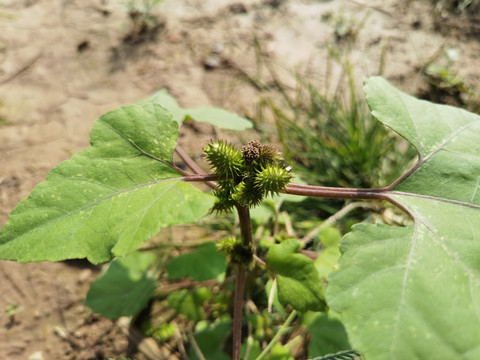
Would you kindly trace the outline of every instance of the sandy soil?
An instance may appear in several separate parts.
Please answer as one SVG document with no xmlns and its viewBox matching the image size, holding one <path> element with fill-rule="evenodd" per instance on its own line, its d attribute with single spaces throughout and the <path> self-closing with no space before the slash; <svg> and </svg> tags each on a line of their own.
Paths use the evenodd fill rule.
<svg viewBox="0 0 480 360">
<path fill-rule="evenodd" d="M 360 84 L 362 76 L 378 74 L 384 47 L 385 51 L 383 75 L 406 91 L 416 94 L 426 87 L 418 72 L 444 47 L 455 48 L 460 57 L 454 68 L 471 84 L 480 83 L 480 43 L 474 36 L 466 37 L 457 28 L 438 32 L 435 28 L 431 10 L 424 2 L 406 1 L 354 1 L 274 0 L 226 1 L 166 0 L 154 10 L 160 21 L 146 31 L 135 25 L 121 0 L 0 0 L 0 224 L 6 223 L 9 212 L 44 178 L 48 170 L 88 145 L 89 132 L 94 120 L 111 109 L 140 100 L 160 88 L 167 87 L 183 106 L 216 105 L 250 116 L 255 113 L 255 105 L 262 95 L 245 77 L 260 74 L 255 57 L 254 38 L 259 40 L 266 55 L 279 65 L 281 79 L 294 85 L 287 71 L 299 70 L 310 75 L 324 89 L 336 85 L 340 71 L 337 65 L 327 67 L 329 47 L 336 44 L 335 22 L 348 25 L 355 39 L 350 46 L 349 58 Z M 80 262 L 20 264 L 0 261 L 0 359 L 97 359 L 127 355 L 128 338 L 117 323 L 97 317 L 82 304 L 89 285 L 95 278 L 99 269 Z M 199 152 L 204 141 L 216 134 L 208 125 L 184 129 L 182 142 L 189 153 Z M 5 306 L 16 304 L 23 309 L 13 319 L 4 313 Z M 333 20 L 324 21 L 329 13 Z"/>
</svg>

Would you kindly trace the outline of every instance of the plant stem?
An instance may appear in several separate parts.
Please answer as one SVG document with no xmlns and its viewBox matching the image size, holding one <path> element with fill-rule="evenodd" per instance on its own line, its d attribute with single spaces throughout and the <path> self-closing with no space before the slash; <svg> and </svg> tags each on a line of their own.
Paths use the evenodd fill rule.
<svg viewBox="0 0 480 360">
<path fill-rule="evenodd" d="M 242 329 L 243 309 L 244 292 L 245 288 L 246 267 L 243 265 L 238 265 L 236 271 L 236 279 L 234 299 L 233 329 L 233 345 L 232 360 L 240 360 L 241 356 Z"/>
<path fill-rule="evenodd" d="M 199 175 L 204 175 L 206 176 L 204 172 L 197 164 L 183 149 L 183 148 L 178 145 L 177 146 L 175 150 L 176 152 L 190 169 L 196 174 Z M 209 186 L 214 189 L 216 188 L 216 184 L 211 181 L 203 180 L 201 181 L 203 181 Z M 183 174 L 186 175 L 189 175 L 177 167 L 175 168 Z M 213 180 L 218 180 L 218 178 L 214 178 Z"/>
<path fill-rule="evenodd" d="M 390 195 L 400 194 L 392 189 L 399 183 L 414 171 L 418 165 L 416 165 L 399 179 L 389 186 L 382 188 L 365 189 L 363 188 L 350 188 L 328 187 L 308 185 L 304 185 L 292 183 L 287 186 L 282 192 L 288 194 L 305 196 L 326 198 L 347 199 L 367 200 L 368 199 L 384 200 L 389 202 L 396 206 L 407 214 L 413 218 L 412 213 Z M 181 179 L 188 182 L 208 182 L 208 181 L 220 178 L 215 175 L 208 174 L 210 175 L 187 175 Z"/>
<path fill-rule="evenodd" d="M 246 272 L 246 266 L 241 264 L 237 266 L 235 292 L 234 298 L 233 333 L 233 360 L 240 360 L 240 354 L 242 338 L 242 329 L 243 307 Z M 242 242 L 246 246 L 252 246 L 253 242 L 252 226 L 251 223 L 249 208 L 241 205 L 236 205 L 239 218 Z"/>
<path fill-rule="evenodd" d="M 329 187 L 309 185 L 304 185 L 291 183 L 283 190 L 283 193 L 297 195 L 326 198 L 349 199 L 356 199 L 360 200 L 365 199 L 374 199 L 391 201 L 388 195 L 392 190 L 391 185 L 390 187 L 369 189 L 359 188 L 351 188 Z M 217 175 L 211 174 L 196 174 L 194 175 L 187 175 L 181 179 L 187 182 L 207 182 L 213 180 L 223 179 Z"/>
<path fill-rule="evenodd" d="M 237 210 L 239 217 L 240 226 L 241 234 L 243 245 L 247 246 L 251 246 L 253 243 L 252 225 L 251 222 L 249 208 L 245 206 L 237 205 Z"/>
<path fill-rule="evenodd" d="M 389 189 L 385 188 L 364 189 L 348 188 L 326 187 L 321 186 L 303 185 L 291 183 L 285 188 L 284 193 L 289 194 L 317 197 L 327 198 L 350 199 L 377 199 L 390 201 L 388 195 Z"/>
<path fill-rule="evenodd" d="M 256 360 L 260 360 L 264 358 L 270 351 L 278 340 L 279 340 L 281 336 L 287 332 L 289 326 L 296 316 L 297 312 L 293 310 L 288 317 L 284 323 L 269 343 L 262 352 L 256 359 Z"/>
</svg>

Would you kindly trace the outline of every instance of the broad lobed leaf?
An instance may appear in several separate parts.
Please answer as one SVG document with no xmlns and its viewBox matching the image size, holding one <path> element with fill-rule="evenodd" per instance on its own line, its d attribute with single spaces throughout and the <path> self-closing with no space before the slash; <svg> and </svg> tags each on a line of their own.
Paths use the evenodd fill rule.
<svg viewBox="0 0 480 360">
<path fill-rule="evenodd" d="M 352 346 L 368 359 L 480 359 L 480 195 L 478 189 L 480 185 L 480 117 L 460 109 L 419 100 L 400 92 L 381 78 L 370 78 L 365 84 L 367 100 L 374 116 L 412 143 L 419 152 L 418 164 L 392 185 L 388 195 L 391 200 L 410 214 L 414 221 L 413 225 L 402 228 L 374 225 L 358 225 L 342 240 L 340 270 L 330 276 L 327 291 L 328 304 L 342 315 Z"/>
<path fill-rule="evenodd" d="M 151 253 L 139 252 L 132 252 L 125 257 L 116 259 L 110 264 L 106 273 L 96 280 L 91 286 L 84 303 L 94 311 L 105 317 L 114 319 L 124 316 L 131 316 L 136 314 L 142 310 L 147 304 L 149 300 L 154 293 L 157 286 L 154 278 L 149 275 L 147 269 L 155 261 L 155 255 Z"/>
<path fill-rule="evenodd" d="M 171 161 L 178 134 L 178 124 L 164 108 L 155 104 L 123 107 L 108 113 L 96 121 L 91 132 L 91 147 L 77 154 L 49 172 L 45 181 L 37 186 L 28 198 L 22 201 L 11 213 L 8 221 L 0 231 L 0 258 L 22 262 L 47 260 L 52 261 L 86 257 L 93 263 L 105 262 L 116 256 L 121 256 L 135 249 L 165 226 L 195 221 L 207 213 L 213 202 L 212 197 L 181 181 L 181 174 L 172 168 Z"/>
<path fill-rule="evenodd" d="M 214 242 L 207 242 L 200 245 L 193 252 L 180 255 L 171 259 L 168 263 L 166 267 L 169 279 L 176 279 L 184 277 L 190 277 L 196 281 L 204 281 L 212 279 L 223 281 L 227 267 L 226 256 L 218 252 Z"/>
</svg>

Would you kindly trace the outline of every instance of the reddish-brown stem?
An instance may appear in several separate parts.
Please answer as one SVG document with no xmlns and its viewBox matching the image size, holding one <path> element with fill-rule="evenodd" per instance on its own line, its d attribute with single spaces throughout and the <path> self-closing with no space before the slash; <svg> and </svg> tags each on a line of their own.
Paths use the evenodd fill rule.
<svg viewBox="0 0 480 360">
<path fill-rule="evenodd" d="M 236 279 L 234 299 L 233 329 L 233 345 L 232 360 L 240 360 L 241 355 L 242 329 L 243 310 L 244 292 L 245 288 L 246 268 L 244 265 L 238 265 L 236 271 Z"/>
<path fill-rule="evenodd" d="M 237 210 L 239 217 L 240 228 L 243 245 L 248 246 L 252 246 L 253 242 L 252 227 L 249 208 L 245 206 L 237 205 Z"/>
<path fill-rule="evenodd" d="M 191 179 L 185 181 L 200 181 L 204 182 L 213 189 L 217 187 L 216 183 L 212 182 L 219 179 L 216 175 L 206 175 L 204 172 L 190 156 L 177 144 L 175 151 L 190 169 L 197 175 L 202 176 L 201 180 L 193 180 L 192 176 L 196 176 L 194 175 L 190 175 L 186 173 L 182 170 L 178 168 L 176 169 L 184 175 Z"/>
<path fill-rule="evenodd" d="M 176 152 L 188 167 L 197 174 L 204 174 L 204 172 L 197 164 L 183 149 L 183 148 L 178 145 L 175 149 Z"/>
<path fill-rule="evenodd" d="M 237 266 L 236 277 L 236 281 L 234 301 L 234 315 L 233 338 L 233 360 L 240 360 L 240 353 L 242 337 L 242 328 L 243 308 L 246 272 L 246 266 L 241 264 Z M 252 226 L 250 216 L 249 208 L 245 206 L 237 205 L 237 210 L 239 218 L 242 242 L 245 246 L 252 246 L 253 242 Z"/>
<path fill-rule="evenodd" d="M 283 191 L 283 193 L 297 195 L 326 198 L 349 199 L 373 199 L 384 200 L 392 202 L 392 200 L 388 194 L 392 191 L 390 187 L 369 189 L 345 188 L 304 185 L 292 183 L 287 186 Z M 206 175 L 199 174 L 195 175 L 187 175 L 181 180 L 189 182 L 206 182 L 214 180 L 221 180 L 219 176 L 210 174 Z"/>
<path fill-rule="evenodd" d="M 284 193 L 289 194 L 317 197 L 327 198 L 350 199 L 374 199 L 389 200 L 387 194 L 388 190 L 387 188 L 367 189 L 346 188 L 328 187 L 296 184 L 292 183 L 287 186 L 284 190 Z"/>
<path fill-rule="evenodd" d="M 365 200 L 370 199 L 385 200 L 391 202 L 395 205 L 399 205 L 388 195 L 392 193 L 391 187 L 369 189 L 355 188 L 347 188 L 329 187 L 306 185 L 291 183 L 283 190 L 283 193 L 296 195 L 325 198 L 348 199 L 352 199 Z M 189 182 L 206 182 L 206 183 L 217 180 L 221 180 L 221 177 L 213 174 L 198 174 L 194 175 L 187 175 L 181 180 Z"/>
<path fill-rule="evenodd" d="M 213 174 L 189 174 L 182 178 L 183 181 L 190 182 L 203 182 L 207 183 L 211 181 L 216 181 L 221 179 L 222 178 L 217 175 Z"/>
</svg>

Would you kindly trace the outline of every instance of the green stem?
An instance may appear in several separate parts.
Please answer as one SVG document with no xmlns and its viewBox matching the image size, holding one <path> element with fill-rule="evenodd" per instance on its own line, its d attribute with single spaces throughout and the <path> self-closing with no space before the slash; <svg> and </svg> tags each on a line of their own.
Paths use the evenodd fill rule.
<svg viewBox="0 0 480 360">
<path fill-rule="evenodd" d="M 288 328 L 296 316 L 297 312 L 293 310 L 288 317 L 284 323 L 269 343 L 262 352 L 256 359 L 256 360 L 260 360 L 264 358 L 271 350 L 276 343 L 280 338 L 282 336 L 288 331 Z"/>
</svg>

